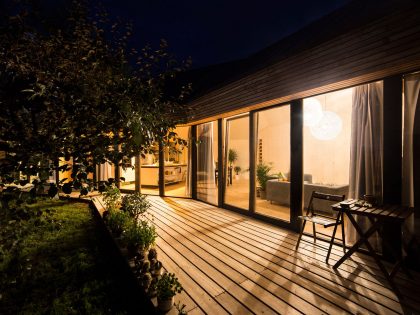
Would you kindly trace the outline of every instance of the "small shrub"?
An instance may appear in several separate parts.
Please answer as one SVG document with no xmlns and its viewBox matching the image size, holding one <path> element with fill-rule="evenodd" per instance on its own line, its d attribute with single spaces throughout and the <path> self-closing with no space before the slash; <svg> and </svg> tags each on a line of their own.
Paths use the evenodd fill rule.
<svg viewBox="0 0 420 315">
<path fill-rule="evenodd" d="M 147 199 L 146 200 L 146 196 L 139 193 L 135 193 L 133 194 L 129 194 L 125 195 L 122 199 L 122 210 L 126 212 L 133 218 L 137 221 L 140 217 L 144 215 L 150 207 L 151 205 Z"/>
<path fill-rule="evenodd" d="M 124 234 L 124 240 L 128 247 L 135 248 L 141 251 L 147 250 L 150 246 L 154 245 L 157 235 L 156 230 L 154 225 L 145 220 L 142 220 L 137 223 L 133 222 L 127 229 Z"/>
<path fill-rule="evenodd" d="M 129 216 L 125 213 L 121 211 L 117 210 L 112 210 L 114 211 L 110 211 L 106 217 L 106 223 L 109 228 L 114 235 L 120 236 L 124 230 L 129 224 L 130 220 Z"/>
<path fill-rule="evenodd" d="M 119 209 L 120 206 L 121 196 L 120 190 L 115 185 L 114 183 L 106 188 L 105 192 L 103 192 L 103 200 L 105 204 L 107 210 L 110 211 Z"/>
</svg>

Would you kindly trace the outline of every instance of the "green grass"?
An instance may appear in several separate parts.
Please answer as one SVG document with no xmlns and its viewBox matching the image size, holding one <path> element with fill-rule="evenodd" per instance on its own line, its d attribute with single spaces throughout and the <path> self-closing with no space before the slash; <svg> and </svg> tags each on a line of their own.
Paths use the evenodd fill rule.
<svg viewBox="0 0 420 315">
<path fill-rule="evenodd" d="M 129 312 L 120 300 L 124 286 L 114 266 L 110 261 L 107 251 L 90 210 L 86 204 L 61 201 L 42 200 L 35 204 L 25 206 L 25 211 L 30 214 L 30 218 L 11 220 L 10 216 L 0 215 L 0 314 L 112 314 Z M 39 210 L 43 211 L 41 215 L 35 215 Z"/>
</svg>

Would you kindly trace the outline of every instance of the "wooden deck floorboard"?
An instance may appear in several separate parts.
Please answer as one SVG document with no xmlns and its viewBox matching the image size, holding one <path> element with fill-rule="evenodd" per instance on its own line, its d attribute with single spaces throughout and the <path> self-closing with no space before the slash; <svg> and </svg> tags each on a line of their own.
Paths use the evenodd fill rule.
<svg viewBox="0 0 420 315">
<path fill-rule="evenodd" d="M 192 314 L 343 314 L 420 314 L 420 275 L 414 272 L 414 278 L 410 279 L 402 272 L 398 273 L 396 281 L 405 299 L 398 299 L 370 257 L 359 253 L 354 255 L 336 270 L 331 267 L 343 254 L 342 248 L 334 245 L 329 266 L 325 261 L 328 244 L 319 240 L 315 245 L 312 238 L 304 236 L 298 251 L 294 250 L 298 234 L 224 209 L 221 209 L 192 199 L 149 197 L 152 206 L 150 210 L 159 235 L 157 242 L 160 258 L 168 271 L 175 273 L 186 290 L 175 300 L 187 305 L 186 309 Z"/>
<path fill-rule="evenodd" d="M 306 237 L 298 251 L 294 250 L 297 238 L 296 233 L 270 225 L 248 217 L 193 200 L 174 198 L 148 197 L 152 204 L 152 212 L 159 236 L 158 246 L 166 256 L 177 264 L 177 269 L 172 271 L 185 273 L 194 283 L 186 287 L 187 293 L 194 285 L 203 290 L 226 312 L 234 314 L 254 313 L 259 314 L 275 313 L 286 314 L 302 313 L 307 314 L 341 314 L 345 313 L 374 314 L 399 314 L 420 312 L 419 296 L 420 289 L 417 273 L 414 280 L 409 280 L 403 273 L 397 274 L 399 286 L 405 296 L 403 304 L 392 291 L 370 258 L 362 254 L 355 255 L 353 261 L 348 261 L 336 271 L 331 267 L 343 254 L 341 247 L 334 247 L 329 266 L 325 262 L 327 244 L 321 241 L 314 245 L 311 238 Z M 208 302 L 202 303 L 198 295 L 193 299 L 203 313 L 213 314 L 212 310 L 206 309 Z M 214 287 L 217 283 L 217 291 Z"/>
</svg>

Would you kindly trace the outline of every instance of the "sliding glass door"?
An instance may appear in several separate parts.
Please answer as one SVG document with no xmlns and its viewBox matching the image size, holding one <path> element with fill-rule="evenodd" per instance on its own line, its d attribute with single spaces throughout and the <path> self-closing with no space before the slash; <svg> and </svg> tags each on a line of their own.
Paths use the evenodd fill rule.
<svg viewBox="0 0 420 315">
<path fill-rule="evenodd" d="M 164 148 L 164 187 L 166 196 L 183 197 L 191 197 L 190 188 L 190 178 L 189 147 L 185 144 L 182 141 L 185 141 L 188 145 L 188 140 L 190 137 L 190 127 L 178 127 L 173 131 L 176 132 L 181 141 L 178 141 L 170 140 Z"/>
<path fill-rule="evenodd" d="M 256 159 L 255 163 L 256 167 L 256 186 L 255 211 L 256 213 L 290 222 L 290 152 L 290 105 L 283 105 L 283 106 L 257 112 L 255 115 L 256 133 Z"/>
<path fill-rule="evenodd" d="M 249 163 L 249 115 L 233 117 L 226 120 L 226 140 L 224 163 L 225 168 L 224 175 L 225 192 L 224 195 L 224 203 L 231 206 L 242 209 L 247 210 L 249 209 L 250 182 L 249 171 L 250 164 Z"/>
<path fill-rule="evenodd" d="M 216 205 L 218 204 L 218 178 L 219 174 L 217 169 L 218 165 L 218 136 L 217 121 L 197 125 L 197 199 Z"/>
</svg>

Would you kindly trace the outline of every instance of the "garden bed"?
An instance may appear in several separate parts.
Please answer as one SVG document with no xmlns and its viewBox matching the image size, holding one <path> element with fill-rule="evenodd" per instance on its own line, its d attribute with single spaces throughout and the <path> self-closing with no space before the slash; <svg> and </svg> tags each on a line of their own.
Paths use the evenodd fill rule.
<svg viewBox="0 0 420 315">
<path fill-rule="evenodd" d="M 139 313 L 145 307 L 132 289 L 130 276 L 126 274 L 120 262 L 112 252 L 103 230 L 99 228 L 86 203 L 74 202 L 63 200 L 56 201 L 45 199 L 31 205 L 17 207 L 21 210 L 13 215 L 2 210 L 0 216 L 0 314 L 28 313 L 85 314 L 98 313 L 102 314 L 129 313 Z"/>
</svg>

